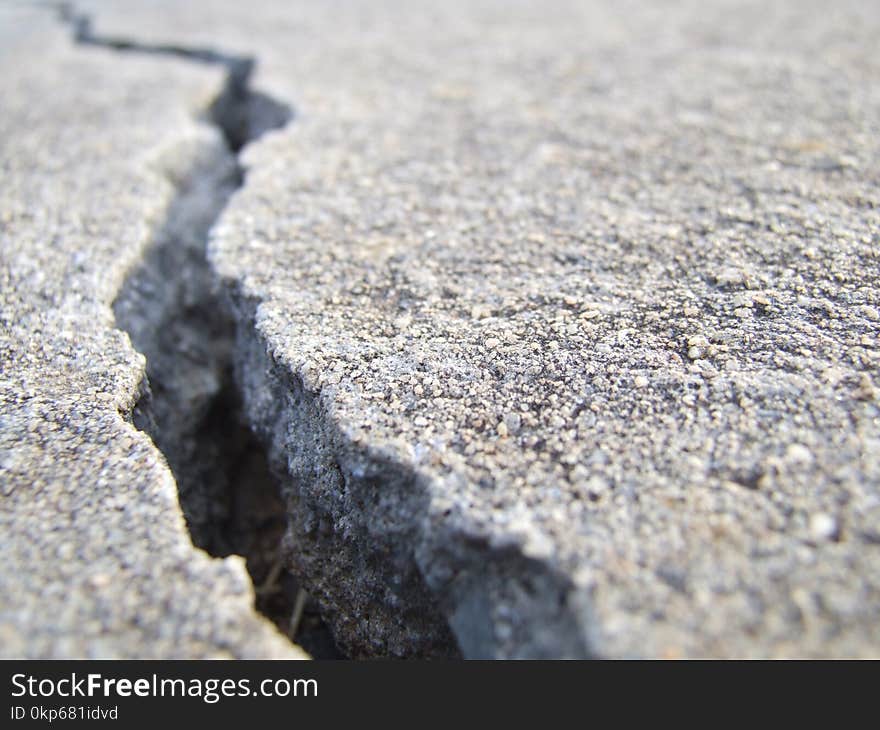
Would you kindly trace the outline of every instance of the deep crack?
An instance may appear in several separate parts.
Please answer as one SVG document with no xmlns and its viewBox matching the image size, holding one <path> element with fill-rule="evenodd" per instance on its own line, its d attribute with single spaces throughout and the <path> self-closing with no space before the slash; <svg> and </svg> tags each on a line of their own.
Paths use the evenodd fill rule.
<svg viewBox="0 0 880 730">
<path fill-rule="evenodd" d="M 63 3 L 57 7 L 62 20 L 72 28 L 76 43 L 130 53 L 170 56 L 223 68 L 227 77 L 222 90 L 204 115 L 222 133 L 225 145 L 193 145 L 181 170 L 175 170 L 175 195 L 142 263 L 129 275 L 113 306 L 118 326 L 128 333 L 135 348 L 147 358 L 147 381 L 144 394 L 133 413 L 134 424 L 149 434 L 166 458 L 178 484 L 180 503 L 194 544 L 217 557 L 243 555 L 255 587 L 256 608 L 316 658 L 339 657 L 335 643 L 311 601 L 306 601 L 296 578 L 286 568 L 281 547 L 289 515 L 279 483 L 270 470 L 265 450 L 244 422 L 233 372 L 234 322 L 219 291 L 206 254 L 209 232 L 245 175 L 234 153 L 266 132 L 286 125 L 293 117 L 290 107 L 249 88 L 255 60 L 210 49 L 143 43 L 130 39 L 96 35 L 90 17 Z"/>
</svg>

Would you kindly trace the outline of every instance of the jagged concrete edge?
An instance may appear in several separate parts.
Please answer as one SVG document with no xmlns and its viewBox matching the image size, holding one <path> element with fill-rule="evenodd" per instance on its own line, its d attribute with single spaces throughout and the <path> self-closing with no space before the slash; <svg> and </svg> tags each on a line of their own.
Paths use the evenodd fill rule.
<svg viewBox="0 0 880 730">
<path fill-rule="evenodd" d="M 282 635 L 269 620 L 258 614 L 254 606 L 255 600 L 254 589 L 247 572 L 244 559 L 238 556 L 216 559 L 192 544 L 178 499 L 177 485 L 163 454 L 150 437 L 135 426 L 135 410 L 140 403 L 149 398 L 149 384 L 146 373 L 146 358 L 135 349 L 127 332 L 116 325 L 114 329 L 123 335 L 130 348 L 140 356 L 141 365 L 137 387 L 130 393 L 120 394 L 115 410 L 123 428 L 129 428 L 136 437 L 147 439 L 166 477 L 163 481 L 166 488 L 174 490 L 173 500 L 168 501 L 176 507 L 173 517 L 181 534 L 195 558 L 223 564 L 236 573 L 241 584 L 247 587 L 248 608 L 242 612 L 248 620 L 256 622 L 264 631 L 263 639 L 270 643 L 267 655 L 295 659 L 310 659 L 309 655 Z M 223 178 L 222 170 L 236 165 L 235 159 L 222 140 L 223 132 L 218 121 L 212 125 L 197 118 L 193 120 L 200 133 L 198 138 L 189 140 L 193 146 L 202 148 L 194 156 L 196 163 L 182 173 L 177 181 L 148 168 L 143 171 L 145 175 L 156 175 L 173 188 L 165 210 L 174 206 L 174 198 L 187 188 L 191 176 L 199 173 L 201 160 L 208 159 L 213 166 L 213 175 L 219 179 Z M 114 298 L 118 297 L 128 279 L 147 259 L 154 245 L 157 232 L 164 224 L 164 220 L 151 224 L 148 242 L 140 249 L 138 257 L 130 262 L 123 276 L 118 280 Z M 215 96 L 215 103 L 225 97 L 238 81 L 231 78 L 236 73 L 232 69 Z M 78 29 L 75 25 L 71 43 L 74 48 L 96 44 L 82 43 L 77 36 Z M 64 8 L 57 8 L 62 23 L 66 23 Z M 105 304 L 112 317 L 112 302 Z M 212 119 L 210 107 L 204 118 Z"/>
<path fill-rule="evenodd" d="M 235 372 L 251 426 L 264 441 L 277 470 L 286 472 L 289 490 L 299 491 L 309 510 L 318 509 L 332 515 L 332 505 L 322 503 L 316 489 L 310 492 L 308 480 L 289 468 L 294 459 L 288 436 L 305 409 L 313 409 L 319 416 L 312 428 L 323 434 L 324 462 L 319 466 L 326 472 L 338 471 L 338 487 L 370 504 L 371 491 L 392 489 L 405 502 L 409 520 L 407 525 L 392 525 L 378 500 L 355 526 L 360 540 L 390 543 L 394 554 L 378 552 L 374 557 L 392 571 L 414 571 L 428 590 L 421 603 L 430 620 L 447 623 L 464 658 L 593 658 L 601 654 L 596 645 L 588 594 L 552 560 L 528 556 L 522 540 L 506 540 L 501 544 L 461 511 L 437 510 L 432 505 L 432 495 L 442 493 L 443 486 L 415 466 L 372 444 L 354 444 L 334 415 L 325 394 L 283 353 L 277 352 L 261 325 L 262 298 L 246 291 L 246 284 L 220 271 L 215 244 L 209 243 L 208 258 L 214 265 L 236 320 L 239 359 Z M 323 606 L 333 624 L 334 606 Z M 372 609 L 387 613 L 390 607 L 377 604 Z M 421 647 L 431 656 L 433 646 Z M 443 626 L 434 628 L 442 638 Z M 315 575 L 306 576 L 307 583 L 315 580 Z"/>
<path fill-rule="evenodd" d="M 168 475 L 168 482 L 174 489 L 175 520 L 194 553 L 200 554 L 210 561 L 221 560 L 234 569 L 241 583 L 247 587 L 250 618 L 263 624 L 284 645 L 277 648 L 303 654 L 292 658 L 308 658 L 306 654 L 279 633 L 274 625 L 256 611 L 254 589 L 246 568 L 244 557 L 234 556 L 218 559 L 192 544 L 179 501 L 178 487 L 164 454 L 148 434 L 136 426 L 138 416 L 149 419 L 150 386 L 146 370 L 146 358 L 139 352 L 142 362 L 141 379 L 135 398 L 130 398 L 121 414 L 128 427 L 137 430 L 150 441 L 157 458 Z M 228 170 L 235 167 L 235 160 L 221 140 L 218 131 L 204 122 L 196 122 L 203 134 L 198 138 L 191 140 L 194 156 L 192 164 L 172 183 L 174 190 L 165 212 L 175 210 L 181 196 L 186 197 L 189 190 L 199 189 L 201 179 L 210 179 L 213 191 L 228 202 L 229 194 L 227 187 Z M 141 250 L 139 259 L 132 262 L 116 294 L 116 299 L 120 296 L 131 276 L 137 273 L 141 266 L 149 264 L 157 242 L 157 235 L 166 234 L 167 221 L 163 220 L 153 227 L 148 245 Z M 131 348 L 136 351 L 128 333 L 117 321 L 115 326 L 118 331 L 124 334 Z M 177 211 L 182 223 L 191 223 L 187 216 Z M 142 406 L 144 411 L 140 414 L 134 413 Z"/>
</svg>

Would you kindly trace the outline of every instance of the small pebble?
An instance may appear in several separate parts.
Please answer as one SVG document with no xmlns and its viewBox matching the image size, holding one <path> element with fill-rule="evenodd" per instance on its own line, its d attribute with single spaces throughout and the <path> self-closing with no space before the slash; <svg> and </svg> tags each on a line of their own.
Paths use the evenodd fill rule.
<svg viewBox="0 0 880 730">
<path fill-rule="evenodd" d="M 790 445 L 786 450 L 786 461 L 795 464 L 808 464 L 813 462 L 814 458 L 812 453 L 806 446 L 796 443 Z"/>
<path fill-rule="evenodd" d="M 814 539 L 821 540 L 828 540 L 835 539 L 838 533 L 838 525 L 836 520 L 831 516 L 826 513 L 816 513 L 811 516 L 809 526 L 810 532 Z"/>
<path fill-rule="evenodd" d="M 709 346 L 709 343 L 706 337 L 701 335 L 693 335 L 687 338 L 688 352 L 687 351 L 688 357 L 692 360 L 696 360 L 702 358 L 705 354 Z"/>
<path fill-rule="evenodd" d="M 512 434 L 516 434 L 520 430 L 522 421 L 521 416 L 517 413 L 510 413 L 504 416 L 503 423 L 507 428 L 508 432 Z"/>
</svg>

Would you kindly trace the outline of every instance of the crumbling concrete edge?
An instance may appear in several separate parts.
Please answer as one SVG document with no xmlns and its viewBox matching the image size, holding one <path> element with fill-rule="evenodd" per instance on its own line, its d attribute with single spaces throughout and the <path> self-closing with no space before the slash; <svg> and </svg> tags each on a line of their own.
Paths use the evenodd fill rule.
<svg viewBox="0 0 880 730">
<path fill-rule="evenodd" d="M 163 139 L 160 149 L 143 151 L 142 159 L 158 161 L 169 144 L 175 148 L 175 153 L 185 152 L 186 164 L 160 164 L 146 165 L 143 174 L 157 176 L 168 189 L 166 212 L 174 210 L 175 203 L 191 189 L 212 186 L 223 205 L 229 200 L 229 170 L 238 170 L 235 152 L 248 142 L 241 138 L 244 112 L 241 108 L 253 66 L 252 60 L 226 57 L 218 53 L 216 57 L 196 58 L 200 62 L 216 63 L 225 67 L 226 73 L 211 105 L 200 118 L 193 121 L 196 133 L 186 130 L 173 140 Z M 177 485 L 163 453 L 144 432 L 144 423 L 150 419 L 149 408 L 150 387 L 145 356 L 139 352 L 140 368 L 131 381 L 137 385 L 130 392 L 118 393 L 114 402 L 108 404 L 120 421 L 120 428 L 130 429 L 138 439 L 148 439 L 161 471 L 162 490 L 166 495 L 165 503 L 173 512 L 167 516 L 180 534 L 180 540 L 192 554 L 192 561 L 210 566 L 215 577 L 225 573 L 234 587 L 221 609 L 227 620 L 237 613 L 254 628 L 253 640 L 250 646 L 217 646 L 241 658 L 267 658 L 310 659 L 309 655 L 283 635 L 255 609 L 255 593 L 242 556 L 234 555 L 219 559 L 192 545 L 178 497 Z M 91 19 L 79 13 L 68 2 L 48 6 L 58 13 L 61 22 L 71 27 L 73 45 L 111 48 L 121 54 L 133 50 L 103 41 L 91 34 Z M 153 251 L 158 231 L 167 225 L 167 221 L 151 221 L 148 239 L 128 266 L 128 273 L 118 281 L 114 297 L 118 297 L 130 275 L 146 262 Z M 132 350 L 136 351 L 127 332 L 117 324 L 116 331 L 121 333 Z M 189 61 L 187 52 L 175 48 L 172 54 Z M 112 302 L 106 302 L 107 310 L 111 310 Z M 260 128 L 256 136 L 267 130 Z"/>
<path fill-rule="evenodd" d="M 236 322 L 236 376 L 246 418 L 267 447 L 273 467 L 283 480 L 290 518 L 287 548 L 289 560 L 318 601 L 340 644 L 353 656 L 410 656 L 503 659 L 591 658 L 597 656 L 588 592 L 568 576 L 552 555 L 532 555 L 526 537 L 500 539 L 442 499 L 443 485 L 397 454 L 353 438 L 334 412 L 332 397 L 285 353 L 275 348 L 263 325 L 264 305 L 239 279 L 219 273 Z M 213 236 L 226 234 L 220 225 Z"/>
</svg>

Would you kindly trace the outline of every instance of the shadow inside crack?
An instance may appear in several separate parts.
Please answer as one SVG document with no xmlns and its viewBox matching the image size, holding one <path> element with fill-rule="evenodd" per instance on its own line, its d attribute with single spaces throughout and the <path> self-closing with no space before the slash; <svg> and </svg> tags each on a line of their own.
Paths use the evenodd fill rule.
<svg viewBox="0 0 880 730">
<path fill-rule="evenodd" d="M 215 51 L 95 35 L 90 18 L 65 3 L 57 6 L 62 21 L 71 27 L 76 43 L 128 53 L 169 56 L 226 69 L 225 85 L 203 116 L 221 132 L 227 147 L 195 149 L 193 159 L 176 184 L 175 194 L 141 264 L 127 278 L 113 306 L 117 326 L 128 333 L 134 347 L 146 357 L 147 377 L 141 398 L 131 414 L 134 425 L 149 434 L 166 459 L 178 485 L 179 501 L 194 545 L 216 557 L 243 556 L 254 585 L 256 608 L 315 658 L 339 658 L 341 654 L 315 606 L 286 566 L 281 548 L 288 524 L 288 509 L 262 445 L 245 423 L 233 372 L 235 325 L 206 256 L 209 232 L 245 176 L 234 154 L 267 131 L 285 126 L 294 116 L 290 107 L 249 87 L 255 59 Z"/>
</svg>

